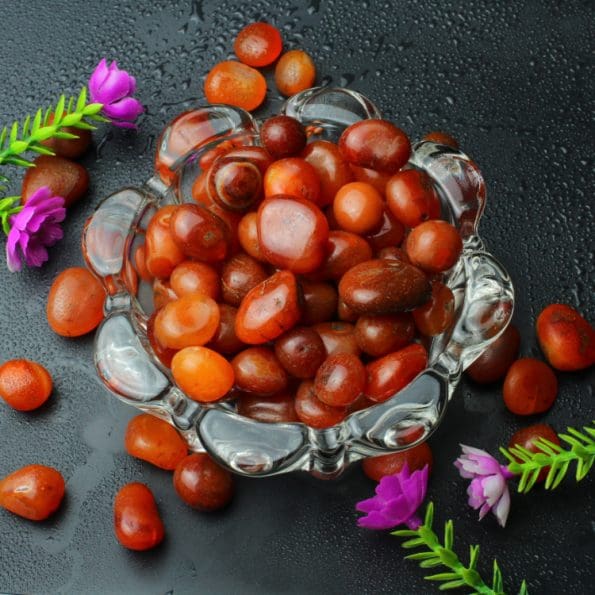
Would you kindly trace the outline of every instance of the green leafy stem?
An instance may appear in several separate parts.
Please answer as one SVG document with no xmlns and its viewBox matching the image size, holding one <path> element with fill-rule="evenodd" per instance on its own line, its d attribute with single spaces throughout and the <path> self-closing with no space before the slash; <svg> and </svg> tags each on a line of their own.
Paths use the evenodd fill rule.
<svg viewBox="0 0 595 595">
<path fill-rule="evenodd" d="M 39 108 L 34 117 L 27 116 L 21 125 L 17 120 L 9 127 L 4 127 L 0 132 L 0 165 L 13 165 L 23 167 L 30 167 L 34 164 L 24 157 L 24 153 L 31 151 L 44 155 L 54 155 L 53 151 L 42 143 L 52 138 L 63 139 L 77 139 L 76 135 L 63 130 L 67 127 L 90 130 L 96 129 L 90 122 L 104 122 L 108 120 L 99 114 L 104 104 L 87 102 L 87 90 L 84 86 L 77 97 L 72 96 L 67 100 L 65 96 L 61 96 L 55 106 L 50 106 L 45 111 Z M 0 183 L 9 181 L 7 177 L 0 174 Z"/>
<path fill-rule="evenodd" d="M 536 482 L 543 470 L 549 468 L 545 482 L 545 489 L 555 489 L 562 481 L 567 474 L 572 463 L 576 462 L 576 481 L 582 480 L 588 473 L 595 461 L 595 427 L 583 427 L 583 433 L 573 428 L 568 428 L 566 434 L 558 434 L 558 438 L 567 445 L 567 449 L 544 438 L 535 439 L 534 444 L 541 452 L 533 453 L 518 444 L 509 449 L 500 448 L 500 452 L 506 457 L 509 462 L 507 469 L 512 473 L 520 476 L 518 487 L 518 492 L 523 493 L 529 492 Z"/>
<path fill-rule="evenodd" d="M 397 530 L 391 534 L 408 539 L 401 544 L 405 549 L 419 548 L 423 547 L 425 551 L 420 551 L 406 556 L 407 559 L 419 561 L 420 567 L 425 569 L 443 566 L 447 568 L 448 572 L 442 572 L 426 576 L 426 580 L 442 582 L 438 589 L 444 591 L 464 587 L 469 587 L 473 589 L 472 593 L 484 595 L 505 595 L 502 573 L 495 559 L 493 563 L 493 573 L 491 586 L 485 582 L 476 568 L 479 555 L 479 545 L 470 546 L 469 561 L 468 565 L 463 564 L 453 549 L 454 539 L 454 526 L 452 520 L 447 521 L 444 528 L 444 537 L 442 543 L 432 528 L 434 510 L 433 503 L 429 502 L 426 510 L 424 522 L 417 530 Z M 523 581 L 519 591 L 519 595 L 529 595 L 525 581 Z"/>
</svg>

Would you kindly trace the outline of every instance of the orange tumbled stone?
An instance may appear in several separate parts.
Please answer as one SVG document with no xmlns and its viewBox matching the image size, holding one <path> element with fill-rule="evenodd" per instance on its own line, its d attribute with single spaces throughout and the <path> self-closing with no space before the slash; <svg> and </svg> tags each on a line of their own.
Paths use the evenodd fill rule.
<svg viewBox="0 0 595 595">
<path fill-rule="evenodd" d="M 86 269 L 79 267 L 74 267 L 65 270 L 56 277 L 50 290 L 46 310 L 48 322 L 53 331 L 62 336 L 69 337 L 77 337 L 88 333 L 95 329 L 103 319 L 103 307 L 105 299 L 105 291 L 101 283 Z"/>
<path fill-rule="evenodd" d="M 234 373 L 231 365 L 223 356 L 208 348 L 199 346 L 197 347 L 188 347 L 179 351 L 173 358 L 171 367 L 174 378 L 180 389 L 186 393 L 192 399 L 199 402 L 211 402 L 222 398 L 234 385 Z"/>
<path fill-rule="evenodd" d="M 149 414 L 140 414 L 132 419 L 128 424 L 125 435 L 125 449 L 132 456 L 146 461 L 160 468 L 168 470 L 174 470 L 179 462 L 187 455 L 188 450 L 185 442 L 175 428 L 165 421 Z"/>
<path fill-rule="evenodd" d="M 236 316 L 235 328 L 237 337 L 246 344 L 261 344 L 273 340 L 292 327 L 297 323 L 301 316 L 300 299 L 297 282 L 295 276 L 292 272 L 283 270 L 276 273 L 252 289 L 243 299 Z"/>
</svg>

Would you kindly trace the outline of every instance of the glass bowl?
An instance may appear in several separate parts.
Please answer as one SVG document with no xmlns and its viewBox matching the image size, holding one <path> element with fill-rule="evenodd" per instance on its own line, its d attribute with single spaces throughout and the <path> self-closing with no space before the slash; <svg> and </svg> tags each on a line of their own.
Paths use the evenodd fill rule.
<svg viewBox="0 0 595 595">
<path fill-rule="evenodd" d="M 98 374 L 109 390 L 127 404 L 165 419 L 181 431 L 191 451 L 205 451 L 234 473 L 262 477 L 298 470 L 306 471 L 322 478 L 336 477 L 352 462 L 362 458 L 402 450 L 425 440 L 438 427 L 463 371 L 502 333 L 511 319 L 515 293 L 508 274 L 487 250 L 478 234 L 478 224 L 484 208 L 486 196 L 484 180 L 476 164 L 459 150 L 429 142 L 415 143 L 408 166 L 425 170 L 433 179 L 441 197 L 444 217 L 460 230 L 464 247 L 461 257 L 444 279 L 455 295 L 456 315 L 452 327 L 428 343 L 429 367 L 387 401 L 349 415 L 340 425 L 318 431 L 301 423 L 262 423 L 237 414 L 231 401 L 203 405 L 191 400 L 175 385 L 170 372 L 155 355 L 147 338 L 147 322 L 152 310 L 152 287 L 136 276 L 133 257 L 138 246 L 142 245 L 148 222 L 159 205 L 191 201 L 192 185 L 200 172 L 200 159 L 221 143 L 247 145 L 258 144 L 258 123 L 244 110 L 216 104 L 183 113 L 166 127 L 157 146 L 156 175 L 139 188 L 126 187 L 107 197 L 88 220 L 83 233 L 83 251 L 89 268 L 101 279 L 106 289 L 105 318 L 95 338 L 95 362 Z M 381 117 L 373 103 L 357 92 L 339 88 L 312 88 L 287 100 L 281 112 L 299 119 L 318 138 L 336 141 L 345 127 L 361 119 Z"/>
</svg>

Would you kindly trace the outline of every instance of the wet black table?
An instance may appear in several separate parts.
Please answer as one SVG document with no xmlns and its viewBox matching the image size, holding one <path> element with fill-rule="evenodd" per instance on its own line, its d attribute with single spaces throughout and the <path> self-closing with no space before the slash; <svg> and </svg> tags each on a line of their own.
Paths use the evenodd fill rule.
<svg viewBox="0 0 595 595">
<path fill-rule="evenodd" d="M 102 56 L 115 59 L 137 75 L 139 96 L 148 107 L 137 134 L 100 127 L 93 150 L 84 160 L 92 179 L 91 193 L 70 212 L 64 241 L 54 249 L 46 268 L 12 275 L 0 265 L 0 360 L 24 355 L 46 364 L 56 379 L 55 397 L 40 412 L 22 415 L 0 406 L 0 474 L 35 461 L 59 467 L 68 481 L 68 496 L 58 516 L 37 525 L 0 512 L 0 591 L 14 593 L 294 593 L 428 593 L 433 591 L 416 564 L 404 560 L 398 538 L 356 529 L 354 503 L 372 492 L 373 486 L 356 466 L 338 482 L 324 483 L 303 475 L 237 481 L 237 496 L 228 511 L 208 516 L 191 511 L 174 494 L 169 475 L 128 457 L 122 449 L 123 431 L 132 411 L 108 396 L 94 375 L 91 337 L 69 342 L 50 333 L 43 309 L 51 280 L 63 268 L 81 263 L 79 240 L 84 220 L 103 197 L 126 184 L 140 184 L 150 175 L 156 135 L 180 111 L 203 100 L 202 79 L 213 63 L 231 56 L 233 37 L 246 22 L 266 19 L 282 28 L 286 47 L 303 47 L 315 57 L 321 83 L 346 86 L 363 92 L 415 139 L 434 128 L 449 130 L 480 165 L 488 183 L 488 204 L 481 234 L 512 275 L 518 294 L 515 319 L 522 332 L 522 354 L 539 356 L 533 328 L 534 316 L 549 302 L 573 303 L 593 320 L 593 149 L 589 112 L 594 76 L 589 64 L 594 31 L 592 6 L 588 2 L 398 1 L 268 1 L 162 0 L 85 2 L 76 0 L 2 2 L 0 77 L 0 122 L 8 123 L 56 100 L 59 92 L 75 93 Z M 480 523 L 466 504 L 465 485 L 452 466 L 462 441 L 495 452 L 517 428 L 534 420 L 519 420 L 504 409 L 499 386 L 480 388 L 463 380 L 441 428 L 431 440 L 436 460 L 429 495 L 436 503 L 436 520 L 455 519 L 458 552 L 466 557 L 468 543 L 481 543 L 480 569 L 488 576 L 493 556 L 499 560 L 511 593 L 525 576 L 532 593 L 592 593 L 594 560 L 592 477 L 577 486 L 569 479 L 553 494 L 538 488 L 529 496 L 514 496 L 508 527 L 501 530 L 490 516 Z M 146 482 L 155 492 L 167 530 L 167 541 L 155 551 L 139 555 L 121 550 L 112 534 L 112 498 L 119 485 L 134 480 Z M 579 425 L 593 418 L 593 372 L 560 375 L 560 395 L 552 411 L 538 418 L 562 430 L 568 424 Z M 272 89 L 263 112 L 273 112 L 280 100 Z"/>
</svg>

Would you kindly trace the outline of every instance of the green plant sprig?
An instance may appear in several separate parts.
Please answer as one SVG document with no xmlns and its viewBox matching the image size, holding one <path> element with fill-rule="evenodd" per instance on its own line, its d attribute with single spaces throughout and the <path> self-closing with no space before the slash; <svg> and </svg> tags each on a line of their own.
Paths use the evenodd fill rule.
<svg viewBox="0 0 595 595">
<path fill-rule="evenodd" d="M 408 538 L 401 546 L 407 549 L 425 546 L 426 550 L 407 555 L 405 559 L 418 560 L 421 568 L 433 568 L 439 566 L 446 566 L 450 572 L 443 572 L 426 576 L 426 580 L 443 582 L 438 589 L 442 591 L 465 587 L 471 587 L 474 594 L 487 595 L 505 595 L 502 572 L 494 559 L 491 587 L 484 581 L 476 568 L 479 552 L 479 545 L 470 546 L 469 565 L 465 566 L 453 550 L 454 536 L 454 526 L 452 520 L 447 521 L 444 528 L 444 537 L 443 544 L 432 529 L 434 508 L 430 501 L 426 509 L 424 523 L 416 530 L 399 530 L 392 532 L 392 535 Z M 519 591 L 519 595 L 529 595 L 525 581 L 523 581 Z"/>
<path fill-rule="evenodd" d="M 559 439 L 569 446 L 565 449 L 544 438 L 540 438 L 534 441 L 534 445 L 543 452 L 532 453 L 520 445 L 516 445 L 509 449 L 500 447 L 500 451 L 509 462 L 508 469 L 511 473 L 520 476 L 518 487 L 518 492 L 523 493 L 529 492 L 536 482 L 543 469 L 550 467 L 545 482 L 545 488 L 551 490 L 556 488 L 568 473 L 571 463 L 576 461 L 576 482 L 582 480 L 588 473 L 595 461 L 595 427 L 584 426 L 584 433 L 569 427 L 566 434 L 558 434 Z"/>
<path fill-rule="evenodd" d="M 32 119 L 29 114 L 21 124 L 16 120 L 11 127 L 4 127 L 0 133 L 0 165 L 13 165 L 23 167 L 29 167 L 34 166 L 32 162 L 23 157 L 24 153 L 31 151 L 44 155 L 54 155 L 53 151 L 41 143 L 51 138 L 66 139 L 74 139 L 78 136 L 62 130 L 66 127 L 73 127 L 81 129 L 92 130 L 96 128 L 90 122 L 104 122 L 109 121 L 99 114 L 104 105 L 100 103 L 87 103 L 87 90 L 84 86 L 77 97 L 72 96 L 67 100 L 65 96 L 61 96 L 55 106 L 48 107 L 45 112 L 40 108 Z M 0 176 L 0 182 L 8 182 L 6 176 Z M 53 113 L 53 119 L 50 124 L 50 118 Z"/>
<path fill-rule="evenodd" d="M 21 196 L 10 196 L 0 199 L 0 224 L 5 234 L 8 235 L 10 231 L 9 218 L 10 216 L 19 212 L 23 209 L 20 203 Z"/>
</svg>

